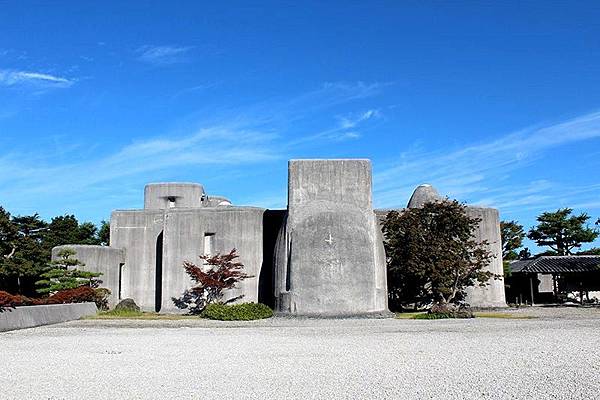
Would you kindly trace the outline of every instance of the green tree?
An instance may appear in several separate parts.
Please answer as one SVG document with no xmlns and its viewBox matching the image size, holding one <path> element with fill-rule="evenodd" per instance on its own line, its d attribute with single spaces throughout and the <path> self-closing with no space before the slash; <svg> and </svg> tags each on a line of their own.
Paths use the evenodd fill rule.
<svg viewBox="0 0 600 400">
<path fill-rule="evenodd" d="M 71 215 L 66 215 L 53 218 L 49 224 L 43 239 L 45 248 L 49 251 L 56 246 L 74 244 L 81 244 L 96 245 L 101 243 L 97 235 L 98 229 L 93 223 L 89 222 L 79 223 L 75 216 Z"/>
<path fill-rule="evenodd" d="M 424 305 L 433 303 L 440 308 L 446 308 L 464 298 L 466 287 L 476 285 L 485 286 L 491 278 L 500 278 L 484 269 L 494 257 L 489 251 L 487 242 L 477 242 L 474 237 L 474 233 L 480 220 L 468 216 L 465 211 L 465 206 L 455 201 L 447 201 L 428 203 L 421 208 L 408 209 L 402 212 L 392 211 L 388 214 L 383 225 L 388 268 L 388 282 L 391 307 L 400 308 L 407 304 L 417 304 Z"/>
<path fill-rule="evenodd" d="M 545 212 L 536 218 L 538 223 L 536 227 L 531 228 L 527 236 L 541 247 L 545 246 L 549 248 L 558 255 L 562 256 L 567 255 L 571 255 L 573 250 L 580 248 L 582 244 L 593 242 L 598 236 L 599 232 L 585 225 L 590 218 L 585 212 L 579 215 L 572 215 L 572 209 L 568 208 L 560 209 L 555 212 Z"/>
<path fill-rule="evenodd" d="M 98 231 L 97 235 L 99 243 L 104 246 L 109 246 L 110 242 L 110 223 L 102 219 L 100 228 Z"/>
<path fill-rule="evenodd" d="M 520 248 L 526 235 L 523 229 L 523 226 L 516 221 L 500 221 L 502 248 L 502 256 L 504 260 L 513 260 L 519 258 L 516 250 Z"/>
<path fill-rule="evenodd" d="M 72 289 L 82 286 L 88 286 L 92 288 L 97 288 L 101 282 L 97 278 L 103 274 L 76 269 L 80 267 L 85 265 L 74 257 L 77 253 L 72 249 L 66 248 L 61 250 L 57 254 L 58 258 L 50 263 L 51 269 L 41 275 L 42 279 L 35 283 L 39 287 L 37 291 L 41 294 L 51 294 L 61 290 Z"/>
</svg>

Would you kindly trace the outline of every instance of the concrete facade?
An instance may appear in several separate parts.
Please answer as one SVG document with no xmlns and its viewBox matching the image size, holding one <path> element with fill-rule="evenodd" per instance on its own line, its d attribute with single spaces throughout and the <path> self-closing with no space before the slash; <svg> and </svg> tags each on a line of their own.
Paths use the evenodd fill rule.
<svg viewBox="0 0 600 400">
<path fill-rule="evenodd" d="M 278 240 L 275 265 L 276 271 L 275 289 L 276 311 L 285 314 L 330 316 L 374 314 L 387 312 L 387 295 L 385 257 L 379 227 L 372 208 L 371 187 L 371 166 L 369 160 L 291 160 L 289 164 L 288 207 L 287 219 Z"/>
<path fill-rule="evenodd" d="M 232 297 L 243 295 L 243 301 L 263 302 L 282 314 L 328 316 L 387 314 L 386 260 L 379 222 L 389 210 L 373 210 L 372 199 L 371 164 L 369 160 L 293 160 L 289 162 L 288 207 L 284 210 L 267 210 L 263 208 L 234 206 L 226 197 L 207 195 L 202 185 L 193 183 L 156 183 L 147 185 L 144 192 L 144 210 L 117 210 L 112 213 L 110 227 L 110 246 L 71 246 L 89 270 L 103 273 L 104 286 L 111 290 L 110 306 L 125 298 L 132 298 L 144 311 L 179 312 L 171 300 L 193 285 L 183 268 L 183 261 L 200 262 L 199 255 L 225 253 L 236 248 L 247 273 L 253 275 L 227 294 Z M 498 256 L 489 266 L 490 271 L 502 275 L 501 245 L 497 210 L 473 207 L 468 207 L 469 214 L 483 219 L 476 233 L 477 239 L 489 241 L 491 250 Z M 472 306 L 483 307 L 505 306 L 503 280 L 498 280 L 483 288 L 470 288 L 468 301 Z M 430 185 L 422 185 L 416 189 L 409 202 L 409 207 L 420 207 L 426 202 L 443 198 Z"/>
<path fill-rule="evenodd" d="M 68 248 L 73 250 L 77 253 L 73 256 L 86 265 L 80 269 L 92 272 L 99 272 L 103 274 L 99 279 L 103 281 L 101 287 L 105 287 L 110 289 L 111 293 L 108 299 L 109 306 L 112 307 L 118 303 L 119 299 L 119 291 L 122 271 L 125 261 L 125 253 L 124 249 L 104 246 L 82 245 L 65 245 L 52 248 L 52 260 L 57 260 L 59 252 L 63 249 Z"/>
</svg>

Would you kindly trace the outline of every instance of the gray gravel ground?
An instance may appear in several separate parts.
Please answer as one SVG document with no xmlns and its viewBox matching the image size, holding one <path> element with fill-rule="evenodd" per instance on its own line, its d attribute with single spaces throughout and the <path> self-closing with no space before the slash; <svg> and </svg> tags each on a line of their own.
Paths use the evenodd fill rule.
<svg viewBox="0 0 600 400">
<path fill-rule="evenodd" d="M 204 321 L 120 321 L 87 320 L 0 334 L 0 399 L 264 399 L 355 399 L 368 398 L 397 399 L 402 398 L 489 399 L 600 399 L 600 309 L 521 309 L 513 311 L 518 314 L 537 314 L 540 318 L 527 320 L 479 318 L 472 320 L 304 320 L 276 319 L 245 323 L 227 323 Z"/>
</svg>

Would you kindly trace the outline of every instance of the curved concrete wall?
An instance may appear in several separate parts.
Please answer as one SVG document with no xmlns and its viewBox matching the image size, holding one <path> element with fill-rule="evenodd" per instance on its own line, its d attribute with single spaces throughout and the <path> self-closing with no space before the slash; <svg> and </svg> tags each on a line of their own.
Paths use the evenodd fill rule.
<svg viewBox="0 0 600 400">
<path fill-rule="evenodd" d="M 202 185 L 194 183 L 153 183 L 145 186 L 144 197 L 144 209 L 153 210 L 175 208 L 195 208 L 203 206 L 202 201 L 204 194 L 204 189 Z"/>
<path fill-rule="evenodd" d="M 95 303 L 76 303 L 72 304 L 61 304 L 17 307 L 14 309 L 0 313 L 0 332 L 28 328 L 45 325 L 54 324 L 79 319 L 83 317 L 96 314 L 97 310 Z"/>
<path fill-rule="evenodd" d="M 60 250 L 67 248 L 74 250 L 77 254 L 73 256 L 86 265 L 78 268 L 85 271 L 103 273 L 99 278 L 103 283 L 99 286 L 109 289 L 111 293 L 108 299 L 109 306 L 114 306 L 119 300 L 119 282 L 121 265 L 125 262 L 125 253 L 124 249 L 105 246 L 85 245 L 64 245 L 52 248 L 52 260 L 56 260 Z"/>
<path fill-rule="evenodd" d="M 371 166 L 369 160 L 291 160 L 289 166 L 288 215 L 277 242 L 275 284 L 276 309 L 281 313 L 299 315 L 334 316 L 387 313 L 387 291 L 385 269 L 385 259 L 378 224 L 371 204 Z"/>
</svg>

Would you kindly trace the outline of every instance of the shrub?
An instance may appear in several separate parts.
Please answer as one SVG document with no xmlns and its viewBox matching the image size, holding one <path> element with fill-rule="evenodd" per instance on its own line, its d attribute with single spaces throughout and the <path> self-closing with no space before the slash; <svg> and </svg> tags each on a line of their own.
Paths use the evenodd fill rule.
<svg viewBox="0 0 600 400">
<path fill-rule="evenodd" d="M 225 321 L 242 321 L 262 319 L 272 317 L 273 311 L 266 305 L 258 303 L 244 303 L 231 305 L 219 303 L 213 303 L 206 306 L 200 315 L 203 318 Z"/>
<path fill-rule="evenodd" d="M 9 293 L 4 291 L 0 291 L 0 312 L 3 312 L 7 310 L 13 309 L 18 306 L 37 305 L 44 304 L 43 299 L 32 299 L 25 296 L 19 295 L 13 295 Z"/>
<path fill-rule="evenodd" d="M 99 309 L 107 309 L 107 298 L 110 293 L 109 289 L 100 288 L 102 289 L 95 289 L 88 286 L 82 286 L 72 289 L 62 290 L 47 298 L 46 304 L 59 304 L 72 303 L 95 302 Z"/>
<path fill-rule="evenodd" d="M 189 309 L 191 314 L 200 314 L 208 304 L 222 302 L 225 290 L 234 288 L 236 284 L 251 276 L 243 272 L 244 265 L 236 260 L 239 256 L 234 248 L 227 254 L 211 256 L 204 255 L 199 257 L 207 265 L 201 267 L 187 261 L 183 265 L 184 269 L 190 277 L 197 285 L 185 291 L 180 298 L 171 297 L 176 307 L 182 309 Z M 243 295 L 228 299 L 224 304 L 230 303 L 243 297 Z"/>
<path fill-rule="evenodd" d="M 0 291 L 0 313 L 14 308 L 16 306 L 21 305 L 18 297 L 10 294 L 10 293 L 4 291 Z"/>
</svg>

